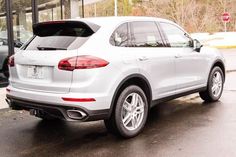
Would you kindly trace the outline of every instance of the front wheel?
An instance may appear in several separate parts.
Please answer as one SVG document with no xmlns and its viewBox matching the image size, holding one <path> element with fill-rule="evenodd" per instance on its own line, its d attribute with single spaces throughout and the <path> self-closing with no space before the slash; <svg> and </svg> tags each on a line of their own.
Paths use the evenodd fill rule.
<svg viewBox="0 0 236 157">
<path fill-rule="evenodd" d="M 106 126 L 108 130 L 112 132 L 120 135 L 125 138 L 129 138 L 133 137 L 137 135 L 141 132 L 145 125 L 147 119 L 148 113 L 148 103 L 147 98 L 145 94 L 141 88 L 135 85 L 131 85 L 124 89 L 119 96 L 114 110 L 112 114 L 110 119 L 104 121 Z"/>
<path fill-rule="evenodd" d="M 214 102 L 219 100 L 222 94 L 224 85 L 224 75 L 221 68 L 217 66 L 213 68 L 209 76 L 207 90 L 199 93 L 200 97 L 207 102 Z"/>
</svg>

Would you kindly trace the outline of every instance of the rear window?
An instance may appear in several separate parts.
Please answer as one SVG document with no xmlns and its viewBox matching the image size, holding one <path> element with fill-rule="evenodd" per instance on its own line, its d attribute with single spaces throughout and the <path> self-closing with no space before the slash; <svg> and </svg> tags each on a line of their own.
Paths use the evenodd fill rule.
<svg viewBox="0 0 236 157">
<path fill-rule="evenodd" d="M 77 49 L 83 45 L 89 38 L 92 35 L 99 29 L 99 26 L 90 23 L 88 24 L 81 22 L 75 21 L 77 22 L 71 21 L 55 21 L 57 22 L 52 22 L 40 23 L 33 26 L 34 37 L 27 43 L 23 46 L 23 49 L 28 50 L 68 50 Z"/>
</svg>

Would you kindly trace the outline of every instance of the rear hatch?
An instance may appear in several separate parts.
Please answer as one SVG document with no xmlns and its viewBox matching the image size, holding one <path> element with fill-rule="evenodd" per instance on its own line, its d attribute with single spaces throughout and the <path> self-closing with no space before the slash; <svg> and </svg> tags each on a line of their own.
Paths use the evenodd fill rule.
<svg viewBox="0 0 236 157">
<path fill-rule="evenodd" d="M 66 58 L 77 56 L 79 52 L 79 49 L 100 27 L 94 24 L 77 21 L 54 21 L 52 22 L 46 22 L 37 24 L 33 26 L 34 37 L 31 40 L 24 44 L 20 51 L 14 55 L 14 65 L 10 69 L 10 82 L 13 87 L 23 89 L 35 91 L 40 91 L 58 93 L 67 93 L 69 92 L 73 76 L 73 71 L 67 70 L 61 70 L 58 68 L 59 62 Z"/>
</svg>

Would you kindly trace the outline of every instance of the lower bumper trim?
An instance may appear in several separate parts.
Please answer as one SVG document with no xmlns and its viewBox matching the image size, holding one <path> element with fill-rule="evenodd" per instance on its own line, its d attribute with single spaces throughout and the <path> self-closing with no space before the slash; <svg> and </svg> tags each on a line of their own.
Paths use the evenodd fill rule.
<svg viewBox="0 0 236 157">
<path fill-rule="evenodd" d="M 58 118 L 63 119 L 67 121 L 91 121 L 107 119 L 109 116 L 109 109 L 101 110 L 90 110 L 80 107 L 74 107 L 66 105 L 48 104 L 43 103 L 29 100 L 18 98 L 13 96 L 7 95 L 6 102 L 10 105 L 8 106 L 14 110 L 25 110 L 30 111 L 31 109 L 35 109 L 41 111 Z M 82 112 L 86 114 L 82 119 L 75 118 L 71 116 L 67 115 L 69 114 L 66 112 L 70 110 Z"/>
</svg>

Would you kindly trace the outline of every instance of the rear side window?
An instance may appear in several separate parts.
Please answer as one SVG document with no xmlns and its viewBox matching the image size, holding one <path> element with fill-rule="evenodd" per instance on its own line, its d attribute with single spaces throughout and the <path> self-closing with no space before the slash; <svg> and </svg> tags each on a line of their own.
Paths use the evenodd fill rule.
<svg viewBox="0 0 236 157">
<path fill-rule="evenodd" d="M 94 28 L 95 23 L 92 28 L 88 25 L 82 22 L 74 22 L 70 21 L 66 22 L 62 21 L 58 21 L 56 22 L 52 22 L 40 23 L 33 26 L 33 28 L 34 36 L 32 40 L 25 45 L 24 44 L 23 49 L 28 50 L 69 50 L 76 49 L 80 47 L 88 40 L 90 36 L 96 32 L 99 28 L 99 26 L 98 25 L 96 30 L 96 28 Z"/>
<path fill-rule="evenodd" d="M 149 22 L 143 22 L 139 21 L 141 22 L 132 22 L 132 42 L 132 46 L 137 47 L 162 47 L 164 46 L 157 26 L 155 22 L 147 21 Z"/>
<path fill-rule="evenodd" d="M 113 33 L 110 39 L 110 43 L 114 46 L 124 47 L 128 46 L 128 23 L 126 23 L 121 25 L 113 32 Z"/>
</svg>

